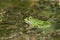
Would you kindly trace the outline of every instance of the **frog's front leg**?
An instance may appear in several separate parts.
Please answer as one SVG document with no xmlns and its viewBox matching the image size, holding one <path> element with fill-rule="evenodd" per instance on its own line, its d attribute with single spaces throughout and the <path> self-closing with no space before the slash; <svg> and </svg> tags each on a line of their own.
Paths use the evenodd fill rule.
<svg viewBox="0 0 60 40">
<path fill-rule="evenodd" d="M 33 28 L 32 27 L 31 23 L 29 26 L 29 29 Z"/>
<path fill-rule="evenodd" d="M 37 28 L 35 27 L 38 27 L 30 24 L 29 29 L 32 30 L 36 30 Z"/>
</svg>

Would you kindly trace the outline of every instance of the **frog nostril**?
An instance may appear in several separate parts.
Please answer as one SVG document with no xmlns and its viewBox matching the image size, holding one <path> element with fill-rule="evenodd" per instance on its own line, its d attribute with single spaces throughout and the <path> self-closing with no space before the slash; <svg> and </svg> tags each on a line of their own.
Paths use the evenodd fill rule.
<svg viewBox="0 0 60 40">
<path fill-rule="evenodd" d="M 27 20 L 29 20 L 28 18 Z"/>
</svg>

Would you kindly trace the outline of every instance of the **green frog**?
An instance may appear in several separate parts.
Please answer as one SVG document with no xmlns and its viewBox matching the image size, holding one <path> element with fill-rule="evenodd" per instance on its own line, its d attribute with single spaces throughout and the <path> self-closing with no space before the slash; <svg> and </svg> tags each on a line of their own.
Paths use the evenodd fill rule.
<svg viewBox="0 0 60 40">
<path fill-rule="evenodd" d="M 43 21 L 35 18 L 31 16 L 26 18 L 23 20 L 33 28 L 49 28 L 51 26 L 51 22 L 47 21 Z"/>
</svg>

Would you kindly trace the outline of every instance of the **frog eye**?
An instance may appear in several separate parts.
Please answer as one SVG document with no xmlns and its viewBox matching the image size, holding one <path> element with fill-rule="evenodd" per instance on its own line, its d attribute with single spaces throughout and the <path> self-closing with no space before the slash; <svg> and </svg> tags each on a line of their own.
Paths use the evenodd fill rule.
<svg viewBox="0 0 60 40">
<path fill-rule="evenodd" d="M 29 19 L 33 18 L 31 17 L 30 15 Z"/>
</svg>

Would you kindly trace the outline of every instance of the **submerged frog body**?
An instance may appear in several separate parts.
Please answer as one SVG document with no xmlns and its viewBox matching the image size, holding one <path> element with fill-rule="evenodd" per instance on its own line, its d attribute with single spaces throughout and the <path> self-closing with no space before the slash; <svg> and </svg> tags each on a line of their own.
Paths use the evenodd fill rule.
<svg viewBox="0 0 60 40">
<path fill-rule="evenodd" d="M 51 23 L 49 21 L 45 21 L 39 20 L 35 18 L 34 19 L 31 15 L 30 17 L 24 19 L 26 23 L 30 25 L 30 26 L 34 28 L 34 27 L 37 28 L 47 28 L 51 26 Z"/>
</svg>

